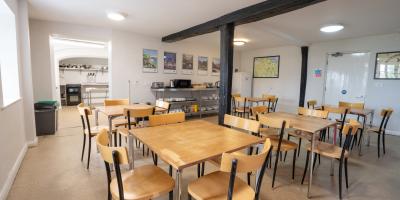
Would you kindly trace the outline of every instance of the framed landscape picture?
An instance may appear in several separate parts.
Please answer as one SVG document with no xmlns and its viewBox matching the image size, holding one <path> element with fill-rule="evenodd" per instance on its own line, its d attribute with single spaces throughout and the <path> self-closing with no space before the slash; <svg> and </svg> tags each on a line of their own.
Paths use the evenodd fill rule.
<svg viewBox="0 0 400 200">
<path fill-rule="evenodd" d="M 380 79 L 393 80 L 400 79 L 400 51 L 396 51 L 398 52 L 385 52 L 377 53 L 376 58 L 375 68 L 374 79 Z"/>
<path fill-rule="evenodd" d="M 212 63 L 212 75 L 219 75 L 220 73 L 220 59 L 218 58 L 213 58 Z"/>
<path fill-rule="evenodd" d="M 176 72 L 176 53 L 168 52 L 164 52 L 164 73 L 168 73 L 171 74 L 171 73 L 175 74 Z"/>
<path fill-rule="evenodd" d="M 198 74 L 201 75 L 207 75 L 208 73 L 208 57 L 200 56 L 198 58 Z"/>
<path fill-rule="evenodd" d="M 193 74 L 193 55 L 185 54 L 183 54 L 182 61 L 182 73 L 185 74 Z"/>
<path fill-rule="evenodd" d="M 147 49 L 143 49 L 143 72 L 149 72 L 154 73 L 158 72 L 158 52 L 157 50 Z"/>
<path fill-rule="evenodd" d="M 279 78 L 279 72 L 280 56 L 267 56 L 263 57 L 256 57 L 254 58 L 253 69 L 253 78 Z"/>
</svg>

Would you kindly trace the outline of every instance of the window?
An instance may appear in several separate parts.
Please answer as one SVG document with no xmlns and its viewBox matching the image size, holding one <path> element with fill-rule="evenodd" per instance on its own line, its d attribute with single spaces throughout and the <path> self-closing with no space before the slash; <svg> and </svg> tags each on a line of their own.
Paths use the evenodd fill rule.
<svg viewBox="0 0 400 200">
<path fill-rule="evenodd" d="M 0 65 L 0 87 L 1 85 L 0 94 L 0 106 L 5 107 L 20 99 L 19 72 L 17 49 L 17 40 L 16 29 L 15 16 L 11 9 L 7 5 L 4 0 L 0 0 Z"/>
</svg>

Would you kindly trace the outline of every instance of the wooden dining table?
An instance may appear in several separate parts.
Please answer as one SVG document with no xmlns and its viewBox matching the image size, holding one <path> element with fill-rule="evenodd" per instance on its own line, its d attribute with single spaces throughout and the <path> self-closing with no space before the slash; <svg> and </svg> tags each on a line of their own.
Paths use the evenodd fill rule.
<svg viewBox="0 0 400 200">
<path fill-rule="evenodd" d="M 289 124 L 290 128 L 292 128 L 312 134 L 311 147 L 311 152 L 315 152 L 314 151 L 314 146 L 315 136 L 321 131 L 326 129 L 330 127 L 336 127 L 336 121 L 333 121 L 314 117 L 299 115 L 291 113 L 281 112 L 272 112 L 274 113 L 269 113 L 263 114 L 270 118 L 274 118 L 284 120 Z M 311 198 L 311 191 L 312 181 L 313 167 L 312 163 L 309 167 L 309 177 L 308 190 L 307 194 L 308 198 Z M 310 160 L 311 164 L 314 159 L 314 155 L 315 154 L 311 153 Z M 331 169 L 332 172 L 332 166 Z"/>
<path fill-rule="evenodd" d="M 146 109 L 154 107 L 154 106 L 149 105 L 145 104 L 133 104 L 129 105 L 125 105 L 105 106 L 100 106 L 95 108 L 95 121 L 97 126 L 99 125 L 99 121 L 98 119 L 99 113 L 103 114 L 107 117 L 108 121 L 109 131 L 109 136 L 110 146 L 112 146 L 112 132 L 113 128 L 112 121 L 116 118 L 123 116 L 124 112 L 124 109 Z M 133 137 L 129 135 L 128 140 L 128 146 L 129 152 L 133 152 Z M 129 169 L 133 169 L 133 155 L 131 154 Z M 116 145 L 116 140 L 115 143 Z"/>
<path fill-rule="evenodd" d="M 203 120 L 194 120 L 181 123 L 136 129 L 131 130 L 131 134 L 157 154 L 159 158 L 173 167 L 176 171 L 176 178 L 178 194 L 176 199 L 180 200 L 182 196 L 182 173 L 185 168 L 201 163 L 213 158 L 220 156 L 225 152 L 232 152 L 240 150 L 255 144 L 261 143 L 263 139 L 240 131 L 222 126 Z"/>
</svg>

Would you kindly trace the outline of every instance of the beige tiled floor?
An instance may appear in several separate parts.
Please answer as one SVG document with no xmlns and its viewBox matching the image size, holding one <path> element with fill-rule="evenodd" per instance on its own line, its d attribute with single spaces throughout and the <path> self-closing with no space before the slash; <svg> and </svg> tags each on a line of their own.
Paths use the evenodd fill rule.
<svg viewBox="0 0 400 200">
<path fill-rule="evenodd" d="M 82 136 L 79 116 L 73 107 L 60 111 L 60 128 L 56 135 L 40 137 L 38 146 L 29 149 L 23 162 L 8 198 L 10 200 L 41 199 L 41 200 L 52 199 L 62 200 L 67 199 L 106 199 L 106 178 L 104 164 L 93 146 L 90 170 L 86 170 L 85 163 L 80 161 L 80 154 L 82 146 Z M 400 194 L 400 172 L 399 168 L 400 164 L 400 137 L 387 136 L 387 154 L 378 160 L 376 152 L 376 136 L 372 136 L 371 147 L 364 147 L 364 156 L 360 157 L 354 151 L 349 162 L 349 181 L 350 185 L 348 190 L 344 189 L 344 199 L 397 199 Z M 294 182 L 290 179 L 291 173 L 291 153 L 286 163 L 279 163 L 276 187 L 271 190 L 271 169 L 267 170 L 262 187 L 261 199 L 306 199 L 307 185 L 301 185 L 300 182 L 304 167 L 305 153 L 304 148 L 296 164 L 296 174 Z M 335 176 L 329 176 L 330 160 L 323 158 L 321 164 L 316 166 L 312 192 L 313 199 L 338 199 L 338 192 L 337 163 L 335 163 Z M 188 182 L 196 179 L 196 167 L 191 167 L 183 171 L 184 183 L 185 187 Z M 151 164 L 151 158 L 144 157 L 137 151 L 135 165 Z M 208 163 L 205 173 L 217 169 Z M 167 171 L 167 164 L 161 163 L 160 166 Z M 216 117 L 210 117 L 206 119 L 216 122 Z M 105 118 L 101 116 L 100 121 L 105 124 Z M 167 199 L 166 196 L 159 199 Z M 186 200 L 186 190 L 184 196 Z"/>
</svg>

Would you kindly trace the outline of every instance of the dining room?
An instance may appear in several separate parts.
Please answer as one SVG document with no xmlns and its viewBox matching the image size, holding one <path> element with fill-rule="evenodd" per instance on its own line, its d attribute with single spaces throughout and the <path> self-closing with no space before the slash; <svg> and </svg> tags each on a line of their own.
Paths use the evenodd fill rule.
<svg viewBox="0 0 400 200">
<path fill-rule="evenodd" d="M 0 170 L 0 200 L 29 199 L 170 199 L 184 200 L 229 199 L 398 199 L 400 182 L 398 177 L 400 132 L 400 92 L 400 47 L 399 0 L 306 0 L 166 1 L 107 1 L 0 0 L 0 29 L 9 30 L 0 36 L 0 95 L 0 124 L 3 129 L 0 134 L 5 140 L 0 141 L 0 159 L 4 161 Z M 55 38 L 64 42 L 63 50 L 71 53 L 74 49 L 64 43 L 85 48 L 85 55 L 101 53 L 102 59 L 85 58 L 57 61 Z M 74 80 L 63 85 L 60 80 Z"/>
</svg>

